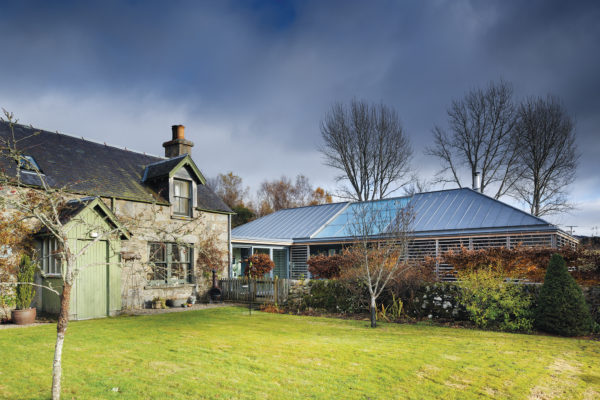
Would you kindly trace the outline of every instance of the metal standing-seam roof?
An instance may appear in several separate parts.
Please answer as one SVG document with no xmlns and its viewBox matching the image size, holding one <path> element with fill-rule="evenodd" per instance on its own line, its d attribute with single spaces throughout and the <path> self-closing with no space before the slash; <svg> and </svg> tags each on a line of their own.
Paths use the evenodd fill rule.
<svg viewBox="0 0 600 400">
<path fill-rule="evenodd" d="M 273 239 L 282 241 L 286 240 L 290 241 L 297 238 L 307 238 L 327 222 L 339 212 L 346 207 L 348 203 L 338 203 L 287 209 L 281 210 L 245 224 L 237 227 L 232 230 L 232 237 L 238 239 Z"/>
<path fill-rule="evenodd" d="M 411 204 L 415 218 L 413 228 L 415 232 L 420 232 L 493 228 L 506 228 L 530 226 L 546 226 L 551 225 L 544 220 L 509 205 L 468 188 L 421 193 L 414 195 Z"/>
<path fill-rule="evenodd" d="M 544 220 L 509 205 L 468 188 L 460 188 L 415 194 L 414 196 L 402 197 L 373 201 L 373 207 L 411 207 L 414 218 L 412 229 L 416 237 L 437 234 L 447 234 L 483 232 L 547 230 L 558 228 Z M 232 230 L 232 239 L 236 241 L 277 239 L 290 241 L 295 240 L 302 243 L 332 239 L 344 240 L 350 237 L 347 227 L 352 218 L 353 207 L 363 203 L 339 203 L 282 210 L 238 227 Z"/>
</svg>

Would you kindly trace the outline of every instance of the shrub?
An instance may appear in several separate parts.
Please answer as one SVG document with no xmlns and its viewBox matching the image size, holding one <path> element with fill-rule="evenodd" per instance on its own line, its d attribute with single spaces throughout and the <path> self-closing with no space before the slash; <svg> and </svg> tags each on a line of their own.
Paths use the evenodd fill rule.
<svg viewBox="0 0 600 400">
<path fill-rule="evenodd" d="M 259 309 L 264 312 L 271 313 L 276 313 L 280 314 L 285 312 L 284 308 L 280 308 L 277 304 L 261 304 Z"/>
<path fill-rule="evenodd" d="M 17 309 L 21 310 L 29 308 L 33 299 L 34 293 L 34 287 L 28 283 L 33 283 L 36 269 L 36 265 L 28 255 L 23 255 L 19 264 L 17 274 L 17 280 L 16 295 L 15 302 Z"/>
<path fill-rule="evenodd" d="M 368 294 L 365 287 L 362 291 L 348 289 L 350 285 L 359 285 L 355 282 L 351 282 L 343 280 L 312 280 L 310 283 L 310 294 L 306 295 L 303 300 L 304 306 L 323 310 L 334 313 L 355 313 L 367 311 L 368 298 Z"/>
<path fill-rule="evenodd" d="M 404 304 L 406 308 L 410 309 L 419 291 L 425 286 L 431 284 L 437 280 L 433 269 L 423 265 L 415 265 L 410 268 L 399 271 L 392 277 L 385 290 L 380 297 L 380 302 L 384 304 L 388 307 L 394 303 L 394 299 L 400 299 Z"/>
<path fill-rule="evenodd" d="M 248 267 L 245 270 L 245 275 L 255 279 L 261 278 L 268 273 L 273 269 L 275 265 L 274 263 L 267 254 L 255 254 L 244 260 L 248 263 Z"/>
<path fill-rule="evenodd" d="M 565 336 L 573 336 L 582 335 L 590 332 L 592 325 L 592 319 L 581 289 L 567 270 L 565 260 L 558 254 L 554 254 L 550 261 L 543 284 L 538 297 L 538 302 L 535 312 L 535 325 L 540 330 Z"/>
<path fill-rule="evenodd" d="M 332 279 L 341 277 L 342 272 L 351 268 L 356 264 L 356 254 L 349 249 L 345 249 L 339 254 L 335 254 L 330 256 L 326 255 L 320 255 L 312 256 L 307 262 L 309 271 L 314 278 L 319 279 Z"/>
<path fill-rule="evenodd" d="M 222 244 L 219 238 L 215 233 L 209 232 L 200 238 L 199 242 L 195 248 L 197 253 L 197 267 L 204 277 L 208 280 L 211 276 L 212 271 L 220 272 L 227 261 L 227 253 L 223 248 Z"/>
<path fill-rule="evenodd" d="M 518 245 L 511 249 L 498 247 L 470 250 L 464 247 L 448 251 L 442 254 L 439 259 L 428 257 L 426 261 L 433 270 L 437 262 L 453 265 L 457 272 L 492 268 L 502 271 L 505 277 L 524 278 L 534 282 L 542 282 L 548 265 L 548 260 L 555 252 L 562 255 L 571 273 L 580 284 L 594 285 L 600 283 L 600 253 L 579 245 L 576 249 L 569 247 L 563 247 L 559 249 L 548 247 L 526 247 Z"/>
<path fill-rule="evenodd" d="M 461 273 L 459 284 L 461 288 L 460 301 L 465 307 L 472 321 L 480 328 L 495 329 L 514 332 L 519 331 L 528 332 L 533 328 L 532 297 L 523 285 L 505 282 L 502 274 L 489 268 L 476 271 Z"/>
</svg>

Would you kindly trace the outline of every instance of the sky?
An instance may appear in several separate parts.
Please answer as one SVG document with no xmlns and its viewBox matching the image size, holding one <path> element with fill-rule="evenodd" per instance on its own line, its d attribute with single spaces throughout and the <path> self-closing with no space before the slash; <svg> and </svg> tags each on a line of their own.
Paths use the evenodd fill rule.
<svg viewBox="0 0 600 400">
<path fill-rule="evenodd" d="M 562 226 L 575 225 L 574 234 L 600 234 L 600 162 L 600 3 L 596 1 L 465 1 L 461 0 L 403 1 L 96 1 L 32 1 L 12 2 L 0 0 L 0 78 L 0 106 L 14 113 L 21 123 L 162 156 L 162 143 L 171 138 L 171 124 L 186 125 L 186 137 L 194 142 L 193 158 L 206 176 L 232 171 L 254 190 L 266 179 L 305 174 L 313 184 L 335 192 L 337 172 L 325 166 L 318 149 L 322 144 L 319 124 L 333 103 L 356 99 L 386 104 L 397 110 L 414 150 L 413 167 L 421 179 L 432 180 L 440 166 L 439 161 L 423 152 L 431 143 L 433 126 L 447 126 L 446 110 L 453 99 L 460 99 L 469 90 L 502 79 L 512 83 L 517 100 L 530 96 L 557 95 L 576 122 L 577 143 L 581 156 L 576 180 L 569 188 L 570 198 L 577 207 L 574 212 L 546 218 Z M 524 207 L 508 197 L 505 201 Z"/>
</svg>

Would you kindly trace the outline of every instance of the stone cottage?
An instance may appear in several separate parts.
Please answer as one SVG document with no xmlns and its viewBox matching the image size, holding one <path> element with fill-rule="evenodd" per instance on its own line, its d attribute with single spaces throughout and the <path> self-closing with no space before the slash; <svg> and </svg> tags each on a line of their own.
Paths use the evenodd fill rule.
<svg viewBox="0 0 600 400">
<path fill-rule="evenodd" d="M 231 209 L 207 186 L 205 178 L 191 156 L 193 143 L 185 138 L 184 125 L 173 125 L 171 139 L 163 143 L 165 157 L 154 156 L 76 137 L 32 128 L 2 121 L 0 125 L 0 140 L 4 142 L 13 140 L 26 163 L 18 163 L 6 157 L 0 157 L 0 168 L 8 174 L 20 173 L 21 181 L 34 188 L 39 187 L 39 174 L 52 186 L 63 188 L 72 198 L 64 220 L 78 226 L 84 221 L 127 226 L 118 235 L 94 244 L 83 257 L 94 267 L 78 274 L 71 305 L 71 319 L 92 318 L 115 314 L 124 309 L 146 307 L 155 298 L 186 299 L 191 296 L 203 297 L 209 286 L 209 274 L 198 262 L 197 255 L 207 237 L 211 237 L 223 255 L 222 269 L 216 272 L 221 276 L 226 276 L 231 255 L 230 238 Z M 54 283 L 51 287 L 60 288 L 61 263 L 51 255 L 57 245 L 51 236 L 41 234 L 36 237 L 41 272 L 37 278 L 40 284 Z M 37 291 L 35 305 L 39 311 L 57 312 L 59 303 L 57 294 L 44 289 Z M 79 229 L 72 229 L 77 246 L 97 235 L 92 229 Z"/>
</svg>

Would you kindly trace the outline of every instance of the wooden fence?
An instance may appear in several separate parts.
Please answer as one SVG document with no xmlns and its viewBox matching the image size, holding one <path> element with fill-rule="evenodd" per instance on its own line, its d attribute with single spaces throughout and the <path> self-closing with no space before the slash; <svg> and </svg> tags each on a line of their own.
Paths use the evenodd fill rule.
<svg viewBox="0 0 600 400">
<path fill-rule="evenodd" d="M 287 301 L 290 285 L 289 279 L 280 279 L 276 277 L 274 278 L 256 279 L 241 278 L 223 279 L 219 280 L 219 286 L 222 291 L 222 296 L 223 300 L 239 302 L 273 303 L 282 304 Z"/>
</svg>

